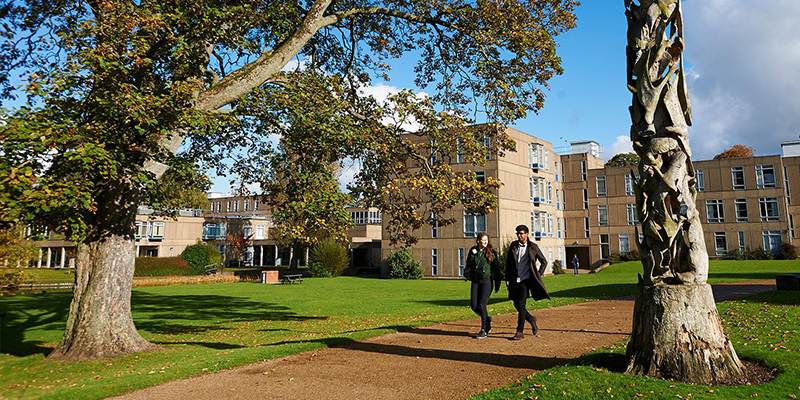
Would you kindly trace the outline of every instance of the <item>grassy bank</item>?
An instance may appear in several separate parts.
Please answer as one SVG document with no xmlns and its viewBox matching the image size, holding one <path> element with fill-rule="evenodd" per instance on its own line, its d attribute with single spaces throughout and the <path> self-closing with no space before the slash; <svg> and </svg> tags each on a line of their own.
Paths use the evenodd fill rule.
<svg viewBox="0 0 800 400">
<path fill-rule="evenodd" d="M 160 352 L 121 357 L 111 360 L 70 363 L 43 360 L 63 334 L 71 293 L 55 293 L 0 297 L 0 312 L 3 316 L 0 333 L 0 397 L 21 398 L 99 398 L 176 379 L 323 347 L 345 344 L 368 337 L 444 321 L 474 317 L 468 307 L 468 285 L 465 281 L 443 280 L 402 281 L 354 277 L 308 279 L 301 285 L 263 285 L 259 283 L 232 283 L 135 288 L 132 297 L 133 316 L 137 327 L 145 338 L 162 346 Z M 638 263 L 616 264 L 597 274 L 579 276 L 563 275 L 546 277 L 545 282 L 553 299 L 529 304 L 537 309 L 635 293 L 636 274 L 642 269 Z M 778 273 L 800 271 L 800 261 L 741 262 L 729 261 L 713 263 L 711 281 L 766 279 Z M 502 289 L 490 299 L 490 312 L 494 314 L 514 311 Z"/>
</svg>

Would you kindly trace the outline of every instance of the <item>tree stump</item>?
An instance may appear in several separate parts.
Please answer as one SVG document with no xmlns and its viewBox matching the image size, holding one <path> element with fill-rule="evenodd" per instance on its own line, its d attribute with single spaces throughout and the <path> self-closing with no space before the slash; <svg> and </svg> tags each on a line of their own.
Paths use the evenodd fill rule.
<svg viewBox="0 0 800 400">
<path fill-rule="evenodd" d="M 645 375 L 697 384 L 715 384 L 739 381 L 744 377 L 745 369 L 735 352 L 731 343 L 723 332 L 719 315 L 715 305 L 711 286 L 707 284 L 681 285 L 641 285 L 637 285 L 637 294 L 634 311 L 632 336 L 627 348 L 629 363 L 626 373 Z"/>
</svg>

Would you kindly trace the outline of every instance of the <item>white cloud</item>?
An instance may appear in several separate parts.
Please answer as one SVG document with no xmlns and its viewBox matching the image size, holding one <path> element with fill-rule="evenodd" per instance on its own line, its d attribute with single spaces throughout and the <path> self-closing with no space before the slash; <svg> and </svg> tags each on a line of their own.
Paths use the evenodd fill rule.
<svg viewBox="0 0 800 400">
<path fill-rule="evenodd" d="M 630 138 L 628 135 L 620 135 L 615 138 L 615 142 L 603 152 L 604 157 L 605 161 L 607 161 L 617 154 L 622 153 L 629 153 L 634 152 Z"/>
<path fill-rule="evenodd" d="M 743 144 L 755 148 L 757 154 L 780 154 L 780 141 L 795 140 L 800 132 L 800 95 L 800 35 L 796 35 L 797 17 L 800 13 L 800 3 L 795 0 L 758 1 L 754 0 L 688 0 L 683 5 L 686 45 L 685 58 L 689 66 L 687 72 L 689 88 L 693 109 L 693 125 L 690 132 L 694 159 L 708 159 L 735 144 Z"/>
<path fill-rule="evenodd" d="M 402 91 L 404 89 L 393 86 L 382 84 L 370 85 L 360 89 L 361 94 L 368 96 L 372 96 L 378 102 L 385 105 L 389 102 L 389 97 Z M 420 129 L 420 124 L 412 117 L 407 121 L 400 125 L 403 129 L 410 132 L 414 132 Z M 381 122 L 388 125 L 394 125 L 399 116 L 390 117 L 384 118 Z M 417 92 L 415 96 L 419 99 L 423 99 L 429 96 L 424 92 Z"/>
</svg>

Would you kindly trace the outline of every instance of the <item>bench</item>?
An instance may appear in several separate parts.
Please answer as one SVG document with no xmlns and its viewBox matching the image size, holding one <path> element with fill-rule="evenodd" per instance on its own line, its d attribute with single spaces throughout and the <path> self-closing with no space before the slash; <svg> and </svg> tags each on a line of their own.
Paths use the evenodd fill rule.
<svg viewBox="0 0 800 400">
<path fill-rule="evenodd" d="M 289 275 L 284 275 L 281 279 L 281 283 L 283 284 L 285 283 L 294 284 L 295 282 L 300 283 L 303 281 L 302 274 L 291 274 Z"/>
<path fill-rule="evenodd" d="M 208 274 L 212 274 L 217 272 L 218 268 L 217 269 L 217 264 L 210 264 L 205 266 L 204 265 L 205 273 Z"/>
</svg>

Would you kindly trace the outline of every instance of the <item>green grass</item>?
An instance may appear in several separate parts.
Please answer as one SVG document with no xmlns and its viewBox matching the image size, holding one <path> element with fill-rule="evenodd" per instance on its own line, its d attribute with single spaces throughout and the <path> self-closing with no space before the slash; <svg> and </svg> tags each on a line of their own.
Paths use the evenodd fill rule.
<svg viewBox="0 0 800 400">
<path fill-rule="evenodd" d="M 758 385 L 719 386 L 691 385 L 664 381 L 648 377 L 633 376 L 607 370 L 605 365 L 625 365 L 625 342 L 592 353 L 573 362 L 571 366 L 556 367 L 533 375 L 515 385 L 492 390 L 472 398 L 473 400 L 520 399 L 536 398 L 541 399 L 566 398 L 575 399 L 664 399 L 668 398 L 699 399 L 740 399 L 744 398 L 775 399 L 788 399 L 800 397 L 800 365 L 798 359 L 800 348 L 800 292 L 774 291 L 718 304 L 725 332 L 733 343 L 740 358 L 761 362 L 768 367 L 777 369 L 777 377 L 771 382 Z"/>
<path fill-rule="evenodd" d="M 132 296 L 133 316 L 138 329 L 145 338 L 162 346 L 162 351 L 91 362 L 53 362 L 44 360 L 63 333 L 71 293 L 52 293 L 0 297 L 0 313 L 4 314 L 0 330 L 0 397 L 23 398 L 100 398 L 181 378 L 328 346 L 342 345 L 364 338 L 444 321 L 475 317 L 468 308 L 468 284 L 462 281 L 446 280 L 387 280 L 356 277 L 306 279 L 301 285 L 264 285 L 257 283 L 234 283 L 136 288 Z M 634 294 L 636 277 L 641 268 L 636 262 L 613 265 L 600 273 L 575 277 L 569 274 L 544 278 L 553 300 L 529 303 L 531 307 L 541 308 Z M 779 273 L 800 271 L 800 261 L 741 262 L 728 261 L 713 263 L 711 281 L 765 279 Z M 491 314 L 513 312 L 512 304 L 505 300 L 505 289 L 490 299 Z"/>
<path fill-rule="evenodd" d="M 73 282 L 75 269 L 65 270 L 45 269 L 31 268 L 27 268 L 23 270 L 29 278 L 28 282 Z M 6 270 L 4 267 L 0 270 Z"/>
</svg>

